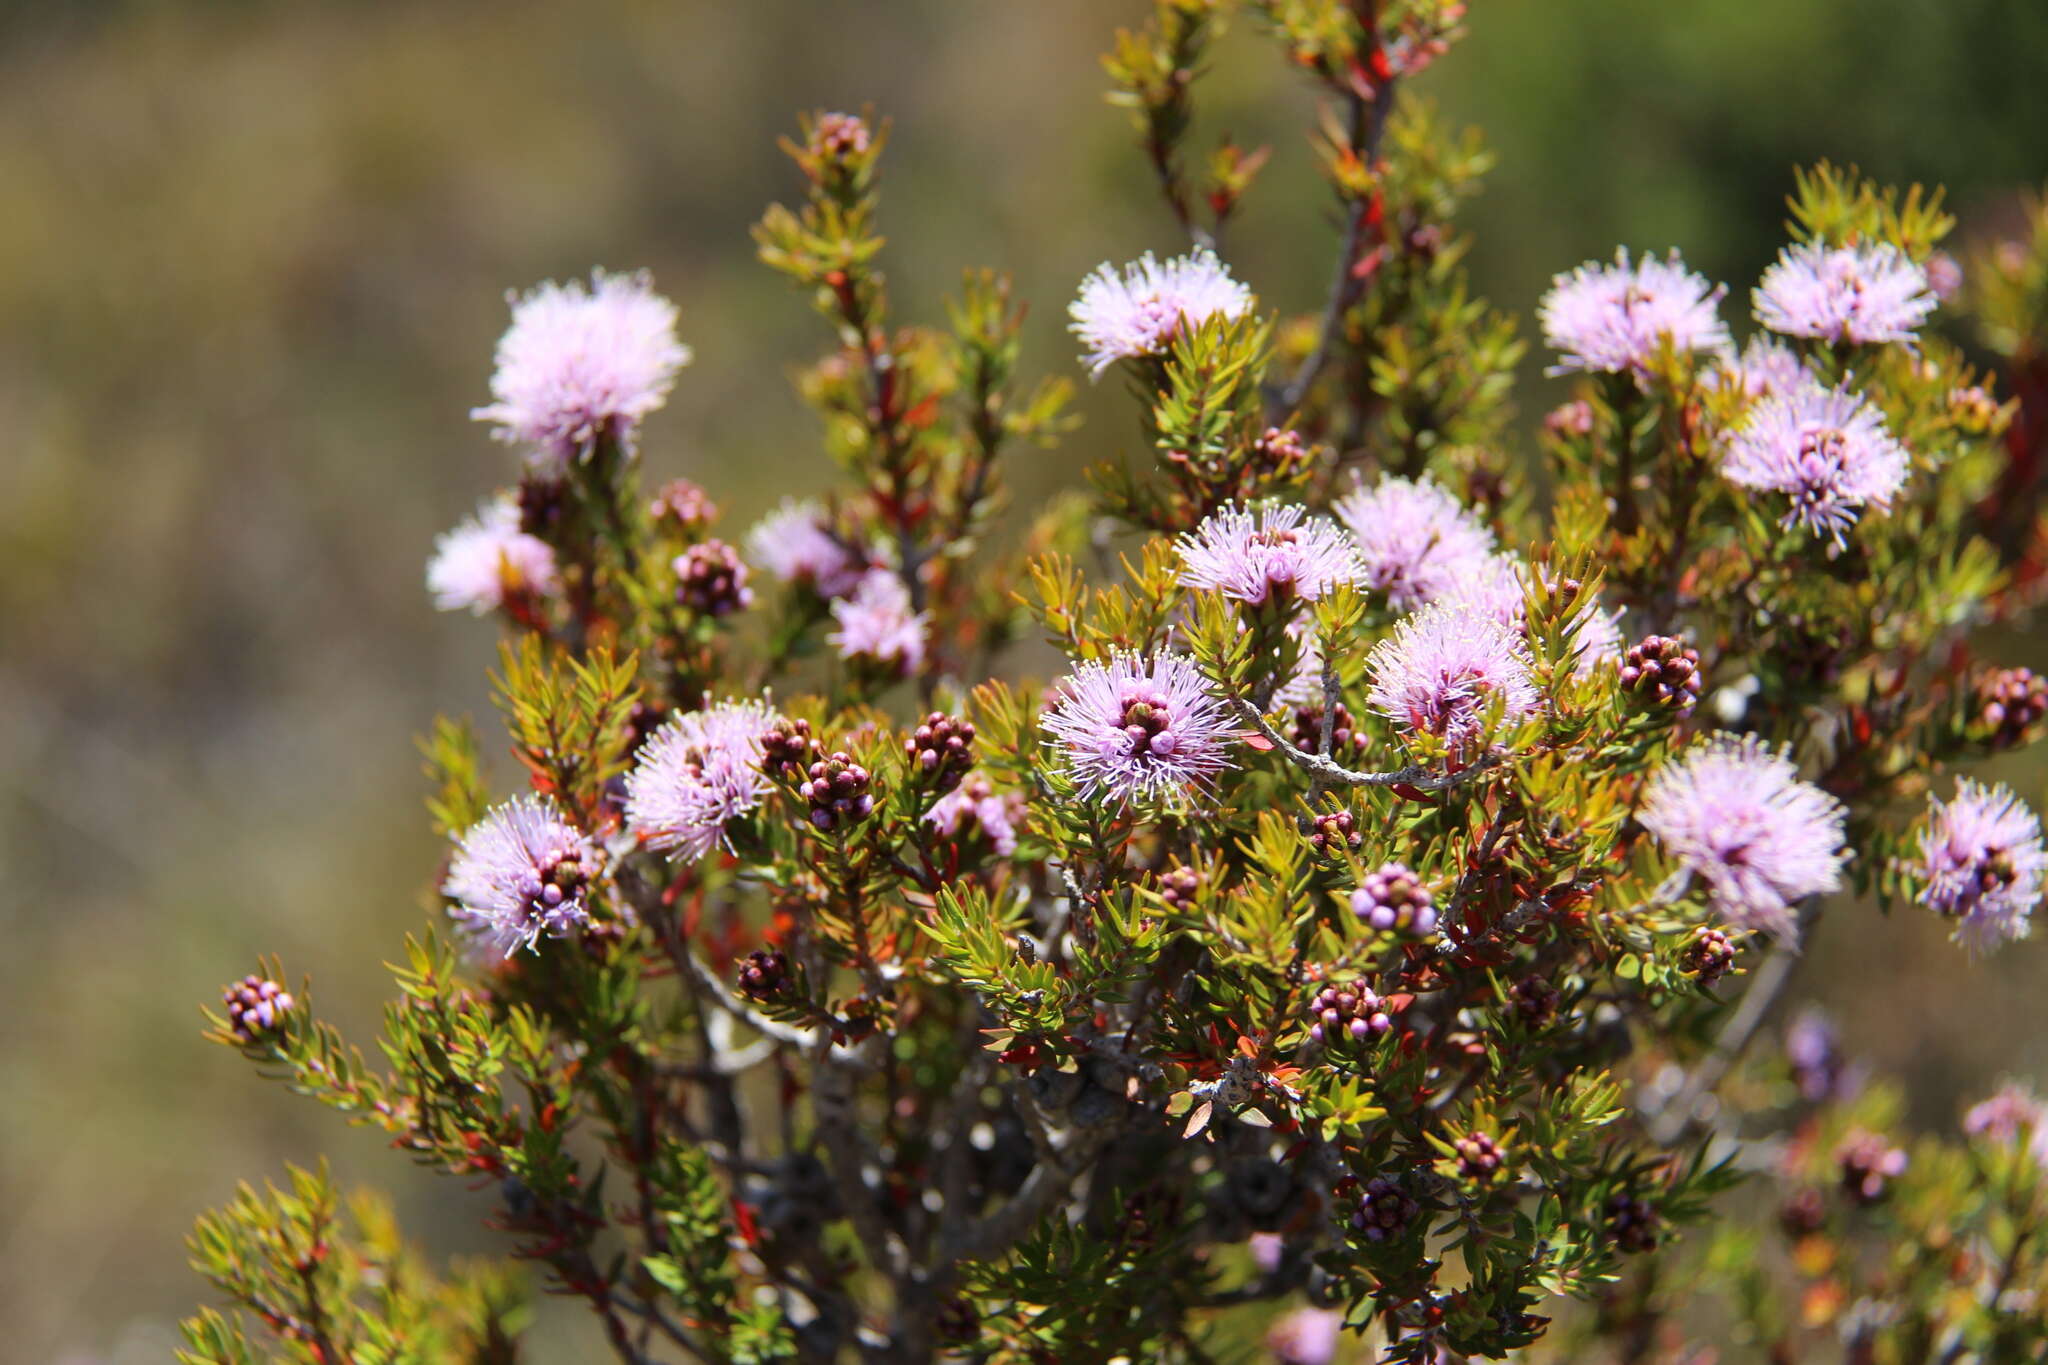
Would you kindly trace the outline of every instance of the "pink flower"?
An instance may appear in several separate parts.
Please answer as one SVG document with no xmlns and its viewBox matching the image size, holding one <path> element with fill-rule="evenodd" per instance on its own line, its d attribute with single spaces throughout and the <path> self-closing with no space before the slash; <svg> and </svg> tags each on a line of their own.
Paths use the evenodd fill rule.
<svg viewBox="0 0 2048 1365">
<path fill-rule="evenodd" d="M 1329 1365 L 1334 1360 L 1343 1325 L 1344 1315 L 1340 1311 L 1311 1308 L 1299 1308 L 1278 1319 L 1269 1331 L 1266 1344 L 1278 1365 Z"/>
<path fill-rule="evenodd" d="M 986 777 L 978 773 L 969 773 L 954 790 L 940 797 L 925 814 L 924 821 L 945 837 L 957 839 L 977 828 L 988 840 L 999 857 L 1008 857 L 1014 854 L 1017 845 L 1016 830 L 1025 813 L 1025 802 L 1018 793 L 998 794 Z"/>
<path fill-rule="evenodd" d="M 1741 487 L 1784 493 L 1791 500 L 1781 524 L 1826 536 L 1838 551 L 1864 507 L 1886 512 L 1905 481 L 1910 463 L 1906 450 L 1889 434 L 1878 411 L 1844 388 L 1828 390 L 1809 382 L 1790 392 L 1765 397 L 1754 407 L 1720 463 L 1723 476 Z"/>
<path fill-rule="evenodd" d="M 2030 934 L 2030 913 L 2040 900 L 2048 865 L 2039 819 L 2003 784 L 1987 787 L 1967 779 L 1957 779 L 1955 798 L 1945 804 L 1931 797 L 1927 821 L 1919 836 L 1920 858 L 1914 868 L 1923 885 L 1920 903 L 1955 923 L 1955 938 L 1973 951 L 1986 952 Z"/>
<path fill-rule="evenodd" d="M 482 615 L 523 594 L 549 598 L 560 591 L 560 583 L 553 551 L 546 543 L 521 531 L 519 510 L 509 498 L 499 497 L 481 505 L 476 516 L 439 537 L 427 570 L 427 585 L 439 610 L 467 610 Z"/>
<path fill-rule="evenodd" d="M 1963 1120 L 1964 1131 L 1970 1135 L 1998 1145 L 2027 1144 L 2037 1162 L 2048 1162 L 2048 1107 L 2026 1087 L 2007 1082 L 1996 1094 L 1972 1107 Z"/>
<path fill-rule="evenodd" d="M 1889 244 L 1829 248 L 1817 242 L 1788 246 L 1765 272 L 1752 296 L 1756 315 L 1764 326 L 1780 334 L 1851 343 L 1912 342 L 1917 327 L 1938 306 L 1924 271 L 1898 248 Z"/>
<path fill-rule="evenodd" d="M 640 421 L 663 405 L 679 369 L 690 362 L 692 352 L 675 338 L 676 309 L 670 302 L 652 292 L 647 275 L 594 272 L 588 291 L 580 282 L 543 284 L 523 296 L 510 296 L 513 322 L 498 344 L 490 405 L 473 410 L 474 419 L 493 423 L 496 438 L 527 447 L 542 462 L 560 465 L 587 454 L 599 439 L 609 437 L 629 444 Z"/>
<path fill-rule="evenodd" d="M 1123 800 L 1174 794 L 1202 784 L 1227 767 L 1226 745 L 1239 736 L 1226 717 L 1225 709 L 1191 659 L 1183 655 L 1163 654 L 1148 658 L 1126 655 L 1079 664 L 1056 690 L 1058 696 L 1042 720 L 1083 797 L 1100 794 Z"/>
<path fill-rule="evenodd" d="M 787 498 L 749 532 L 745 543 L 751 559 L 785 582 L 812 587 L 823 598 L 841 597 L 855 590 L 868 566 L 832 534 L 824 509 L 814 501 Z"/>
<path fill-rule="evenodd" d="M 1791 393 L 1812 382 L 1803 361 L 1784 343 L 1764 334 L 1750 337 L 1737 359 L 1724 364 L 1722 375 L 1731 377 L 1750 398 L 1758 398 Z"/>
<path fill-rule="evenodd" d="M 1178 581 L 1186 586 L 1217 591 L 1230 599 L 1253 604 L 1265 602 L 1270 595 L 1314 601 L 1338 584 L 1355 581 L 1363 570 L 1349 537 L 1328 520 L 1307 517 L 1302 507 L 1267 504 L 1254 508 L 1227 505 L 1210 514 L 1193 533 L 1181 536 L 1175 545 L 1184 567 Z"/>
<path fill-rule="evenodd" d="M 1085 278 L 1078 298 L 1070 305 L 1071 329 L 1087 350 L 1085 362 L 1097 378 L 1118 360 L 1165 353 L 1183 325 L 1196 326 L 1213 316 L 1240 317 L 1252 307 L 1252 295 L 1207 248 L 1160 263 L 1149 252 L 1118 274 L 1107 262 Z"/>
<path fill-rule="evenodd" d="M 1589 261 L 1572 272 L 1556 276 L 1538 311 L 1547 344 L 1560 353 L 1560 361 L 1549 372 L 1642 372 L 1666 338 L 1677 352 L 1723 352 L 1731 343 L 1716 308 L 1726 289 L 1686 269 L 1675 249 L 1662 262 L 1647 254 L 1632 265 L 1624 248 L 1610 267 Z"/>
<path fill-rule="evenodd" d="M 1494 536 L 1453 496 L 1426 477 L 1418 481 L 1386 476 L 1370 487 L 1360 483 L 1335 504 L 1332 510 L 1354 537 L 1364 569 L 1363 583 L 1386 594 L 1389 606 L 1397 612 L 1412 611 L 1435 600 L 1494 554 Z"/>
<path fill-rule="evenodd" d="M 462 837 L 441 890 L 455 903 L 449 914 L 479 943 L 507 957 L 521 947 L 534 949 L 540 936 L 563 937 L 589 921 L 584 893 L 601 865 L 598 849 L 564 819 L 552 803 L 529 795 L 496 806 Z"/>
<path fill-rule="evenodd" d="M 1405 730 L 1438 735 L 1455 750 L 1480 741 L 1489 708 L 1498 702 L 1508 724 L 1537 712 L 1540 704 L 1525 645 L 1517 628 L 1466 606 L 1439 603 L 1403 619 L 1368 657 L 1369 699 L 1374 709 Z"/>
<path fill-rule="evenodd" d="M 1833 797 L 1798 778 L 1795 765 L 1754 736 L 1720 734 L 1658 770 L 1647 785 L 1637 818 L 1686 872 L 1705 881 L 1713 909 L 1737 925 L 1796 939 L 1798 926 L 1791 907 L 1806 898 L 1838 889 L 1842 861 L 1844 808 Z"/>
<path fill-rule="evenodd" d="M 759 767 L 763 736 L 780 718 L 760 701 L 727 701 L 672 717 L 645 742 L 626 781 L 625 822 L 651 847 L 666 850 L 678 860 L 702 858 L 724 839 L 729 822 L 757 808 L 770 783 Z"/>
<path fill-rule="evenodd" d="M 865 574 L 850 597 L 833 601 L 830 610 L 839 627 L 826 638 L 844 659 L 870 659 L 892 666 L 904 676 L 918 671 L 925 659 L 929 614 L 913 611 L 908 590 L 894 570 L 875 568 Z"/>
</svg>

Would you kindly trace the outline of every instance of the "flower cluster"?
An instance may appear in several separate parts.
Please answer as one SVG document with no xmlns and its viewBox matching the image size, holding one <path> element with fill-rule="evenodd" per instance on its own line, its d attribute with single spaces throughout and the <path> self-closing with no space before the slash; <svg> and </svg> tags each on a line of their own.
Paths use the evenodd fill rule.
<svg viewBox="0 0 2048 1365">
<path fill-rule="evenodd" d="M 1628 373 L 1644 370 L 1665 344 L 1679 353 L 1727 351 L 1731 341 L 1717 310 L 1725 291 L 1685 267 L 1675 249 L 1662 261 L 1647 253 L 1632 264 L 1626 250 L 1618 250 L 1612 266 L 1590 262 L 1556 278 L 1538 310 L 1545 340 L 1561 357 L 1553 373 L 1575 371 Z"/>
<path fill-rule="evenodd" d="M 1148 252 L 1119 272 L 1106 262 L 1084 281 L 1079 296 L 1070 307 L 1071 329 L 1086 350 L 1085 363 L 1097 377 L 1118 361 L 1156 355 L 1165 351 L 1184 327 L 1196 326 L 1213 317 L 1236 318 L 1250 310 L 1253 300 L 1249 290 L 1234 279 L 1212 251 L 1205 248 L 1160 263 Z"/>
<path fill-rule="evenodd" d="M 2048 862 L 2038 818 L 2005 786 L 1985 787 L 1966 778 L 1957 780 L 1955 796 L 1947 803 L 1931 798 L 1927 822 L 1919 837 L 1919 861 L 1914 870 L 1923 885 L 1920 902 L 1941 916 L 1956 921 L 1956 940 L 1981 953 L 2029 934 L 2031 912 L 2041 898 Z"/>
<path fill-rule="evenodd" d="M 1228 745 L 1237 736 L 1222 704 L 1191 659 L 1174 653 L 1148 658 L 1125 655 L 1083 663 L 1061 683 L 1043 721 L 1080 793 L 1127 800 L 1176 794 L 1204 784 L 1229 766 Z"/>
<path fill-rule="evenodd" d="M 1918 327 L 1937 305 L 1924 270 L 1893 245 L 1885 243 L 1856 247 L 1833 247 L 1811 242 L 1787 247 L 1764 274 L 1754 293 L 1755 316 L 1768 328 L 1783 335 L 1858 344 L 1912 341 Z"/>
<path fill-rule="evenodd" d="M 1732 442 L 1721 466 L 1722 475 L 1740 486 L 1783 493 L 1790 500 L 1783 522 L 1829 539 L 1838 549 L 1863 508 L 1886 511 L 1905 484 L 1910 462 L 1906 450 L 1890 435 L 1877 411 L 1846 389 L 1827 389 L 1808 383 L 1762 398 Z"/>
<path fill-rule="evenodd" d="M 725 839 L 729 823 L 757 807 L 768 785 L 761 767 L 764 736 L 779 720 L 763 703 L 723 702 L 674 716 L 646 742 L 626 783 L 625 819 L 628 826 L 652 847 L 687 861 L 702 858 Z"/>
<path fill-rule="evenodd" d="M 1540 703 L 1525 644 L 1517 632 L 1494 617 L 1464 606 L 1437 604 L 1402 620 L 1391 636 L 1375 648 L 1367 663 L 1371 682 L 1369 697 L 1374 709 L 1403 729 L 1438 736 L 1455 750 L 1482 741 L 1488 716 L 1496 710 L 1507 723 L 1535 714 Z"/>
<path fill-rule="evenodd" d="M 1216 591 L 1229 598 L 1253 605 L 1269 599 L 1314 601 L 1339 584 L 1357 581 L 1363 571 L 1358 555 L 1343 532 L 1326 520 L 1309 517 L 1300 506 L 1270 504 L 1256 508 L 1226 507 L 1210 515 L 1194 532 L 1181 538 L 1177 547 L 1183 566 L 1180 580 L 1185 586 Z"/>
<path fill-rule="evenodd" d="M 474 517 L 439 538 L 427 571 L 427 585 L 439 610 L 467 610 L 480 615 L 514 602 L 553 597 L 561 590 L 554 552 L 546 543 L 522 531 L 519 509 L 512 501 L 500 498 L 485 503 Z"/>
<path fill-rule="evenodd" d="M 462 837 L 441 890 L 453 903 L 449 914 L 482 946 L 505 957 L 522 948 L 533 949 L 541 937 L 561 937 L 574 932 L 589 921 L 585 892 L 602 863 L 598 849 L 548 802 L 523 795 L 496 808 Z"/>
</svg>

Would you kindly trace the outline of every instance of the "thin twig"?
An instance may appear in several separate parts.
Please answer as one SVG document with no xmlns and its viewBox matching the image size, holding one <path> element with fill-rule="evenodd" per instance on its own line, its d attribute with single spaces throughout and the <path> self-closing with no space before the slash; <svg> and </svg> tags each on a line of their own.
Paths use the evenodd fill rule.
<svg viewBox="0 0 2048 1365">
<path fill-rule="evenodd" d="M 1301 749 L 1286 738 L 1251 703 L 1240 698 L 1231 698 L 1240 717 L 1252 724 L 1260 734 L 1290 761 L 1324 785 L 1350 787 L 1375 786 L 1383 787 L 1409 786 L 1421 791 L 1441 791 L 1461 786 L 1500 764 L 1501 760 L 1492 754 L 1483 755 L 1472 763 L 1454 771 L 1442 771 L 1421 765 L 1385 772 L 1360 772 L 1344 767 L 1326 756 Z"/>
</svg>

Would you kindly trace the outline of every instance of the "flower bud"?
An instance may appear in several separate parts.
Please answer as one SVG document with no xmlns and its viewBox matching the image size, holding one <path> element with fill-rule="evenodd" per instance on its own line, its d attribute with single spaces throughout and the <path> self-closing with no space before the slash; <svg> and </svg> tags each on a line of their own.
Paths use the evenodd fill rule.
<svg viewBox="0 0 2048 1365">
<path fill-rule="evenodd" d="M 1349 1222 L 1367 1240 L 1375 1243 L 1399 1239 L 1404 1234 L 1421 1211 L 1419 1203 L 1390 1178 L 1375 1176 L 1366 1183 L 1356 1211 Z"/>
<path fill-rule="evenodd" d="M 1625 1253 L 1638 1253 L 1653 1250 L 1657 1244 L 1660 1218 L 1653 1206 L 1642 1200 L 1630 1196 L 1617 1194 L 1607 1204 L 1608 1228 L 1618 1248 Z"/>
<path fill-rule="evenodd" d="M 1702 985 L 1713 985 L 1732 968 L 1736 953 L 1735 945 L 1726 933 L 1716 928 L 1701 927 L 1682 954 L 1679 962 L 1683 969 L 1697 978 Z"/>
<path fill-rule="evenodd" d="M 675 479 L 664 485 L 651 499 L 649 507 L 650 515 L 656 523 L 669 523 L 680 529 L 687 530 L 708 524 L 718 516 L 717 508 L 701 487 L 686 479 Z"/>
<path fill-rule="evenodd" d="M 1651 635 L 1629 648 L 1618 673 L 1622 689 L 1631 694 L 1643 705 L 1668 709 L 1682 715 L 1690 712 L 1699 699 L 1702 683 L 1699 654 L 1679 638 Z"/>
<path fill-rule="evenodd" d="M 737 972 L 736 985 L 742 994 L 756 1000 L 766 1000 L 779 994 L 789 984 L 789 964 L 783 952 L 772 950 L 756 950 L 750 953 Z"/>
<path fill-rule="evenodd" d="M 1483 1183 L 1492 1179 L 1501 1170 L 1504 1160 L 1504 1152 L 1489 1134 L 1474 1132 L 1456 1140 L 1453 1145 L 1456 1153 L 1458 1174 L 1467 1180 Z"/>
<path fill-rule="evenodd" d="M 1394 932 L 1413 938 L 1426 938 L 1435 933 L 1439 919 L 1432 896 L 1409 868 L 1399 862 L 1390 862 L 1368 875 L 1351 896 L 1351 907 L 1355 916 L 1374 929 Z"/>
<path fill-rule="evenodd" d="M 1980 678 L 1976 688 L 1979 724 L 1987 734 L 1987 743 L 1994 749 L 2007 749 L 2019 745 L 2048 712 L 2048 683 L 2030 669 L 2018 667 L 1998 670 Z"/>
<path fill-rule="evenodd" d="M 272 1037 L 281 1027 L 285 1018 L 296 1006 L 294 998 L 276 981 L 251 975 L 224 988 L 223 997 L 231 1033 L 244 1046 Z"/>
<path fill-rule="evenodd" d="M 1868 1206 L 1881 1202 L 1889 1193 L 1889 1182 L 1903 1174 L 1907 1167 L 1908 1157 L 1903 1149 L 1893 1147 L 1881 1136 L 1859 1129 L 1846 1138 L 1835 1154 L 1842 1188 L 1856 1204 Z"/>
<path fill-rule="evenodd" d="M 936 711 L 929 714 L 905 742 L 905 750 L 913 780 L 942 792 L 954 790 L 973 763 L 976 731 L 971 722 Z"/>
<path fill-rule="evenodd" d="M 868 771 L 842 750 L 811 764 L 799 792 L 810 804 L 809 818 L 812 825 L 823 832 L 841 829 L 864 818 L 873 810 L 873 799 L 869 791 L 871 780 Z"/>
<path fill-rule="evenodd" d="M 747 586 L 748 570 L 732 547 L 719 540 L 709 540 L 690 547 L 672 562 L 678 583 L 676 596 L 679 602 L 706 616 L 717 617 L 727 615 L 748 605 L 754 596 Z"/>
</svg>

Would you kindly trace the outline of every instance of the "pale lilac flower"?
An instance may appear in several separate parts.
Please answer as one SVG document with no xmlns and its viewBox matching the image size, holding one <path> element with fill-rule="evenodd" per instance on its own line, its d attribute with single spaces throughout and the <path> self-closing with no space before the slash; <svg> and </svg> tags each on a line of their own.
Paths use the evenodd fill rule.
<svg viewBox="0 0 2048 1365">
<path fill-rule="evenodd" d="M 1922 881 L 1921 904 L 1956 922 L 1954 938 L 1974 951 L 1985 952 L 2030 934 L 2030 913 L 2041 898 L 2048 862 L 2038 817 L 2004 785 L 1987 786 L 1958 778 L 1955 797 L 1946 803 L 1931 798 L 1927 822 L 1919 836 L 1920 859 L 1913 869 Z"/>
<path fill-rule="evenodd" d="M 1647 253 L 1632 264 L 1625 249 L 1617 251 L 1613 266 L 1589 262 L 1568 274 L 1558 274 L 1538 310 L 1546 342 L 1561 355 L 1551 374 L 1577 371 L 1622 373 L 1643 371 L 1666 338 L 1677 352 L 1724 352 L 1731 341 L 1716 309 L 1726 290 L 1687 269 L 1675 249 L 1662 262 Z"/>
<path fill-rule="evenodd" d="M 1016 830 L 1025 813 L 1025 800 L 1016 793 L 998 794 L 987 778 L 979 773 L 971 773 L 952 791 L 939 798 L 925 814 L 924 820 L 946 838 L 957 838 L 976 827 L 990 842 L 998 856 L 1009 857 L 1016 851 Z"/>
<path fill-rule="evenodd" d="M 2025 1141 L 2037 1162 L 2048 1162 L 2048 1107 L 2026 1087 L 2007 1082 L 1996 1094 L 1968 1109 L 1962 1126 L 1968 1135 L 1999 1145 L 2018 1145 Z"/>
<path fill-rule="evenodd" d="M 589 922 L 584 893 L 600 865 L 599 850 L 565 819 L 552 803 L 527 794 L 493 808 L 462 837 L 441 890 L 454 902 L 450 915 L 479 943 L 508 957 L 521 946 L 532 950 L 541 936 L 563 937 Z"/>
<path fill-rule="evenodd" d="M 1183 566 L 1178 582 L 1189 587 L 1214 590 L 1234 600 L 1253 604 L 1264 603 L 1270 595 L 1314 601 L 1339 584 L 1357 581 L 1363 569 L 1350 537 L 1324 518 L 1310 518 L 1301 506 L 1267 504 L 1254 508 L 1227 505 L 1210 514 L 1194 532 L 1181 536 L 1175 545 Z"/>
<path fill-rule="evenodd" d="M 1442 737 L 1455 750 L 1477 741 L 1490 708 L 1498 703 L 1508 724 L 1537 712 L 1540 702 L 1525 644 L 1516 628 L 1465 606 L 1439 603 L 1403 619 L 1372 652 L 1367 661 L 1372 707 L 1404 730 L 1425 732 Z"/>
<path fill-rule="evenodd" d="M 1345 1316 L 1339 1311 L 1306 1307 L 1293 1310 L 1273 1324 L 1265 1341 L 1277 1365 L 1329 1365 L 1335 1358 Z"/>
<path fill-rule="evenodd" d="M 1787 246 L 1764 274 L 1752 295 L 1756 316 L 1763 325 L 1779 334 L 1853 343 L 1912 342 L 1916 329 L 1937 306 L 1924 270 L 1896 246 L 1885 244 L 1830 248 L 1818 242 Z"/>
<path fill-rule="evenodd" d="M 1845 388 L 1826 389 L 1809 382 L 1788 393 L 1773 394 L 1757 403 L 1725 453 L 1720 466 L 1723 476 L 1741 487 L 1784 493 L 1792 503 L 1781 520 L 1787 530 L 1797 525 L 1829 539 L 1837 551 L 1864 507 L 1886 512 L 1906 480 L 1910 460 L 1904 447 L 1889 434 L 1880 412 Z"/>
<path fill-rule="evenodd" d="M 760 768 L 763 735 L 780 721 L 778 716 L 760 701 L 725 701 L 671 718 L 645 742 L 626 781 L 625 822 L 652 848 L 665 850 L 680 861 L 700 859 L 720 844 L 731 821 L 757 808 L 771 784 Z"/>
<path fill-rule="evenodd" d="M 1125 799 L 1173 794 L 1204 783 L 1230 765 L 1224 750 L 1239 735 L 1227 718 L 1225 707 L 1189 657 L 1167 653 L 1145 658 L 1128 655 L 1081 663 L 1058 686 L 1041 724 L 1063 754 L 1079 793 Z"/>
<path fill-rule="evenodd" d="M 480 615 L 500 607 L 510 597 L 555 595 L 561 587 L 554 554 L 548 544 L 520 530 L 520 511 L 510 499 L 501 497 L 483 503 L 475 516 L 439 537 L 427 570 L 427 585 L 440 611 L 467 609 Z"/>
<path fill-rule="evenodd" d="M 1945 302 L 1957 294 L 1964 284 L 1964 272 L 1960 263 L 1946 251 L 1936 251 L 1931 254 L 1924 266 L 1929 288 L 1939 302 Z"/>
<path fill-rule="evenodd" d="M 785 582 L 812 587 L 821 597 L 834 598 L 853 592 L 869 566 L 832 534 L 823 507 L 814 501 L 785 498 L 777 509 L 764 518 L 747 534 L 746 545 L 751 559 Z"/>
<path fill-rule="evenodd" d="M 1732 379 L 1744 393 L 1753 399 L 1792 393 L 1812 382 L 1805 364 L 1789 346 L 1769 335 L 1760 333 L 1751 337 L 1738 356 L 1725 363 L 1719 374 Z"/>
<path fill-rule="evenodd" d="M 639 422 L 663 405 L 679 369 L 690 361 L 692 352 L 675 338 L 676 308 L 652 290 L 647 275 L 594 272 L 588 290 L 577 280 L 565 285 L 546 282 L 523 296 L 511 295 L 512 324 L 498 343 L 492 389 L 495 402 L 472 412 L 473 419 L 494 423 L 497 438 L 530 448 L 537 458 L 558 465 L 582 456 L 603 436 L 629 443 Z"/>
<path fill-rule="evenodd" d="M 1397 612 L 1409 612 L 1440 598 L 1452 585 L 1494 554 L 1494 535 L 1452 495 L 1427 477 L 1415 481 L 1389 476 L 1370 486 L 1359 483 L 1331 508 L 1356 539 L 1367 586 L 1386 594 L 1390 607 Z"/>
<path fill-rule="evenodd" d="M 1084 361 L 1097 377 L 1118 360 L 1165 353 L 1183 325 L 1196 326 L 1214 316 L 1237 318 L 1252 308 L 1252 295 L 1209 250 L 1205 248 L 1160 263 L 1149 252 L 1119 273 L 1106 262 L 1084 280 L 1079 296 L 1070 306 L 1071 330 L 1088 350 Z"/>
<path fill-rule="evenodd" d="M 826 638 L 843 658 L 872 660 L 891 665 L 906 676 L 923 666 L 930 615 L 913 610 L 908 590 L 894 570 L 875 568 L 865 574 L 851 596 L 832 602 L 830 610 L 839 627 Z"/>
<path fill-rule="evenodd" d="M 1866 1080 L 1866 1069 L 1844 1057 L 1839 1030 L 1827 1012 L 1815 1005 L 1804 1006 L 1787 1027 L 1783 1048 L 1793 1079 L 1803 1099 L 1810 1103 L 1848 1100 L 1860 1092 Z"/>
<path fill-rule="evenodd" d="M 1460 570 L 1434 599 L 1436 603 L 1464 608 L 1520 630 L 1526 618 L 1527 580 L 1525 563 L 1514 552 L 1502 552 L 1474 561 Z"/>
<path fill-rule="evenodd" d="M 1720 734 L 1659 769 L 1648 782 L 1637 818 L 1687 873 L 1704 880 L 1712 907 L 1733 924 L 1796 939 L 1797 925 L 1792 906 L 1809 897 L 1838 889 L 1843 855 L 1843 807 L 1834 797 L 1799 779 L 1794 763 L 1755 737 Z"/>
</svg>

